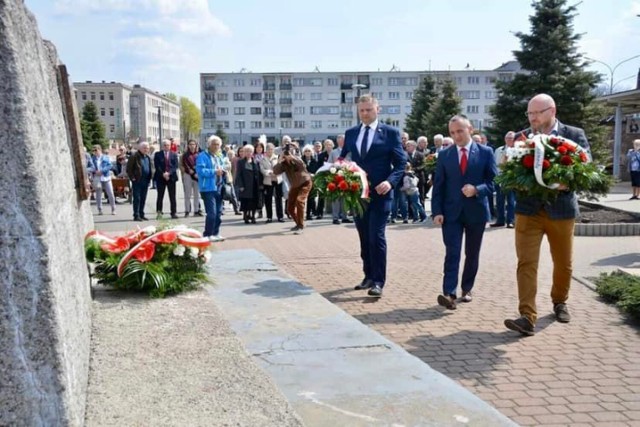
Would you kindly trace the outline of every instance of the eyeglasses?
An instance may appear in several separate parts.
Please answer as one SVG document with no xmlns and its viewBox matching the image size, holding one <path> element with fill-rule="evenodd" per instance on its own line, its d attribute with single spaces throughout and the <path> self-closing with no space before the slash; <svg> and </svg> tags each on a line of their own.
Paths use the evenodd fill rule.
<svg viewBox="0 0 640 427">
<path fill-rule="evenodd" d="M 553 107 L 548 107 L 544 109 L 539 111 L 531 111 L 525 112 L 525 117 L 531 117 L 538 116 L 547 111 L 551 109 Z"/>
</svg>

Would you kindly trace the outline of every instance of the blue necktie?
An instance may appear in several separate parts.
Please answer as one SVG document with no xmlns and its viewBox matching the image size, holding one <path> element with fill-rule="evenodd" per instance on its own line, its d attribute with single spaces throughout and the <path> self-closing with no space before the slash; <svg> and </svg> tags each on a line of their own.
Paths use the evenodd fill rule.
<svg viewBox="0 0 640 427">
<path fill-rule="evenodd" d="M 368 149 L 368 138 L 370 127 L 371 126 L 366 126 L 365 128 L 365 132 L 362 140 L 361 147 L 361 158 L 363 158 L 367 155 Z"/>
</svg>

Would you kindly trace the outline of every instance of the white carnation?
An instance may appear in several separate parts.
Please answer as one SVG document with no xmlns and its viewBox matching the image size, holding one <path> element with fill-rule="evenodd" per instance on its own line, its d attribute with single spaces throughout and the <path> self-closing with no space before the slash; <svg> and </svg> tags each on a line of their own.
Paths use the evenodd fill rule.
<svg viewBox="0 0 640 427">
<path fill-rule="evenodd" d="M 335 174 L 337 170 L 335 167 L 331 167 L 329 170 L 329 171 L 331 174 Z"/>
<path fill-rule="evenodd" d="M 194 247 L 190 247 L 189 250 L 189 255 L 193 258 L 197 258 L 199 255 L 199 249 Z"/>
<path fill-rule="evenodd" d="M 149 236 L 155 234 L 157 230 L 156 227 L 151 225 L 146 227 L 141 230 L 145 235 Z"/>
<path fill-rule="evenodd" d="M 186 247 L 182 245 L 178 245 L 173 251 L 173 254 L 180 257 L 184 255 L 186 250 Z"/>
<path fill-rule="evenodd" d="M 344 171 L 342 170 L 340 170 L 336 173 L 340 176 L 344 176 Z"/>
</svg>

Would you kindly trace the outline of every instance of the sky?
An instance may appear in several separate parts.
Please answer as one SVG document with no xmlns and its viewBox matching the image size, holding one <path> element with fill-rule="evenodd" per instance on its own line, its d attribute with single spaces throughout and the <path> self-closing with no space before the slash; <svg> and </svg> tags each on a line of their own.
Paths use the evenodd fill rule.
<svg viewBox="0 0 640 427">
<path fill-rule="evenodd" d="M 26 0 L 25 4 L 35 16 L 42 36 L 55 44 L 62 62 L 66 64 L 73 81 L 116 81 L 130 85 L 139 84 L 161 93 L 171 92 L 200 104 L 199 77 L 200 72 L 247 72 L 319 71 L 388 71 L 394 66 L 403 71 L 463 69 L 468 63 L 471 69 L 483 70 L 492 69 L 513 58 L 512 51 L 520 48 L 515 32 L 530 33 L 529 15 L 533 12 L 530 0 L 368 0 L 330 0 L 314 1 L 290 0 Z M 614 71 L 614 90 L 633 89 L 640 64 L 640 0 L 581 0 L 573 28 L 583 36 L 579 43 L 580 52 L 611 67 L 634 56 L 639 56 L 622 64 Z M 590 68 L 601 73 L 608 84 L 611 74 L 605 65 L 594 62 Z"/>
</svg>

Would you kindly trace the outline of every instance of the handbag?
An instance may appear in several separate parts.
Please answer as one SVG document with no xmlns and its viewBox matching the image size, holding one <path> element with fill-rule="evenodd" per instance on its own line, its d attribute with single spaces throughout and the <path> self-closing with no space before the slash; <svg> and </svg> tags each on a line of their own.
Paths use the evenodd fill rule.
<svg viewBox="0 0 640 427">
<path fill-rule="evenodd" d="M 222 188 L 222 199 L 226 201 L 231 201 L 232 199 L 232 188 L 230 184 L 229 183 L 225 183 Z"/>
</svg>

